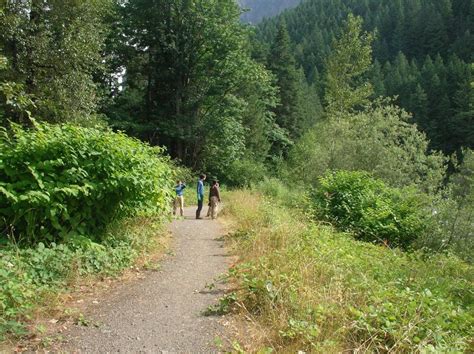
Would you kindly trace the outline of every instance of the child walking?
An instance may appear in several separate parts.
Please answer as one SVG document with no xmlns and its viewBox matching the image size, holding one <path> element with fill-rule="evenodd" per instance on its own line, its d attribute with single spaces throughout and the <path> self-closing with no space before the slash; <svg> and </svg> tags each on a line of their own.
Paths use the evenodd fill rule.
<svg viewBox="0 0 474 354">
<path fill-rule="evenodd" d="M 175 186 L 175 190 L 176 194 L 174 202 L 173 215 L 177 215 L 176 214 L 178 207 L 180 211 L 180 215 L 183 216 L 184 214 L 184 189 L 186 188 L 186 184 L 181 181 L 177 181 L 177 185 Z"/>
</svg>

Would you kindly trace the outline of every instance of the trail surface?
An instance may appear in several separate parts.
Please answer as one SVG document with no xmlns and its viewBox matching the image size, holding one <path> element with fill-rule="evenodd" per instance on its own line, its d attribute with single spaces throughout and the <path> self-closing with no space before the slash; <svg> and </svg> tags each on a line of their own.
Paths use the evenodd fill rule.
<svg viewBox="0 0 474 354">
<path fill-rule="evenodd" d="M 202 315 L 208 306 L 215 304 L 223 292 L 223 285 L 218 283 L 216 288 L 210 290 L 206 285 L 215 282 L 216 278 L 227 270 L 226 253 L 220 238 L 223 232 L 221 225 L 216 221 L 206 220 L 194 220 L 194 208 L 185 208 L 185 220 L 175 220 L 170 226 L 174 239 L 173 254 L 165 259 L 159 272 L 147 272 L 144 279 L 121 285 L 86 315 L 87 321 L 98 326 L 76 326 L 67 337 L 66 351 L 94 353 L 117 352 L 189 353 L 216 352 L 217 348 L 213 345 L 214 339 L 223 331 L 218 317 Z"/>
</svg>

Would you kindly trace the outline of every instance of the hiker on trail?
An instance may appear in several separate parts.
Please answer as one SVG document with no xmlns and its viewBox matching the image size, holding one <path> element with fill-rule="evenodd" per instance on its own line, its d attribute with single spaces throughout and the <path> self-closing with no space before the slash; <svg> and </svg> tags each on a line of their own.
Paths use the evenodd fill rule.
<svg viewBox="0 0 474 354">
<path fill-rule="evenodd" d="M 175 190 L 176 194 L 174 202 L 173 215 L 176 215 L 177 210 L 179 207 L 180 211 L 180 215 L 183 216 L 184 214 L 184 189 L 186 188 L 186 184 L 179 180 L 178 182 L 177 180 L 177 185 L 175 186 Z"/>
<path fill-rule="evenodd" d="M 201 211 L 203 207 L 204 193 L 204 182 L 206 178 L 206 174 L 201 174 L 198 181 L 197 186 L 197 192 L 198 208 L 196 211 L 196 219 L 202 219 L 200 216 Z"/>
<path fill-rule="evenodd" d="M 210 217 L 211 215 L 211 199 L 209 196 L 208 208 L 207 215 L 205 216 Z M 219 184 L 217 180 L 215 181 L 217 181 L 216 185 L 217 185 L 218 188 L 219 186 Z"/>
<path fill-rule="evenodd" d="M 211 218 L 215 219 L 217 218 L 218 208 L 220 201 L 220 192 L 219 185 L 217 180 L 213 180 L 212 185 L 210 189 L 209 195 L 210 209 Z"/>
</svg>

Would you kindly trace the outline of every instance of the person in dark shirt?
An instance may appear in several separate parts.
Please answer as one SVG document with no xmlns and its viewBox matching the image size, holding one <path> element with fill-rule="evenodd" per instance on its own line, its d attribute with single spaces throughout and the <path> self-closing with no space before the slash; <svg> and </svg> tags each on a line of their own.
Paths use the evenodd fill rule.
<svg viewBox="0 0 474 354">
<path fill-rule="evenodd" d="M 217 180 L 213 180 L 210 190 L 209 195 L 210 210 L 210 214 L 212 219 L 216 219 L 217 218 L 219 203 L 221 202 L 220 195 L 220 190 L 219 185 Z"/>
<path fill-rule="evenodd" d="M 206 217 L 210 217 L 211 215 L 211 202 L 209 197 L 208 208 L 208 209 Z M 219 187 L 219 183 L 217 181 L 217 187 Z"/>
</svg>

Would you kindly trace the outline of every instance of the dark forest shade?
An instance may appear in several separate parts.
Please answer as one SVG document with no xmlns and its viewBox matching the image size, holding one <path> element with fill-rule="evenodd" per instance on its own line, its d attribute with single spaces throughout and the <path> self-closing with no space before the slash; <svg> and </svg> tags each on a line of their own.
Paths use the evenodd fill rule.
<svg viewBox="0 0 474 354">
<path fill-rule="evenodd" d="M 275 93 L 270 76 L 263 66 L 251 59 L 248 41 L 249 29 L 239 21 L 240 10 L 234 0 L 201 0 L 195 1 L 179 0 L 135 0 L 127 3 L 119 12 L 122 28 L 115 38 L 116 44 L 115 54 L 122 59 L 120 64 L 127 68 L 123 88 L 106 112 L 113 126 L 155 144 L 166 146 L 172 157 L 195 169 L 207 171 L 224 179 L 234 162 L 245 158 L 265 160 L 270 145 L 267 136 L 274 123 L 274 118 L 270 110 L 275 104 Z"/>
</svg>

